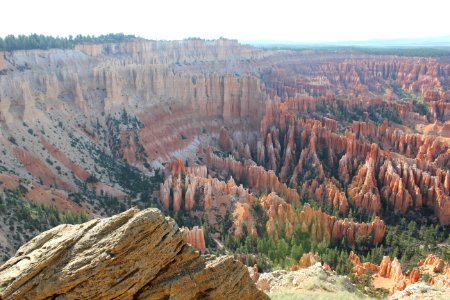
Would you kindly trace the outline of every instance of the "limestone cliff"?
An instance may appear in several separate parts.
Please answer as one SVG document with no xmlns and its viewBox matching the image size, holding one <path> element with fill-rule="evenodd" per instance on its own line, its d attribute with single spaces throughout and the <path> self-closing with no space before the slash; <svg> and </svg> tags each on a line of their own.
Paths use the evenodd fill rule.
<svg viewBox="0 0 450 300">
<path fill-rule="evenodd" d="M 144 41 L 144 40 L 121 43 L 89 44 L 83 44 L 77 45 L 75 49 L 94 57 L 105 55 L 123 55 L 140 63 L 153 64 L 187 63 L 191 63 L 197 61 L 211 61 L 215 60 L 220 61 L 234 59 L 253 59 L 262 57 L 266 54 L 252 47 L 240 45 L 237 40 L 220 39 L 211 41 L 199 39 L 188 39 L 179 41 Z"/>
<path fill-rule="evenodd" d="M 181 234 L 173 220 L 163 217 L 158 210 L 152 209 L 141 211 L 132 209 L 113 217 L 105 219 L 96 219 L 80 225 L 61 225 L 41 234 L 21 247 L 13 258 L 0 267 L 0 298 L 5 299 L 45 299 L 49 298 L 80 299 L 111 299 L 115 298 L 128 299 L 231 299 L 269 299 L 266 295 L 259 291 L 249 277 L 247 269 L 240 263 L 228 257 L 201 256 L 185 243 Z"/>
</svg>

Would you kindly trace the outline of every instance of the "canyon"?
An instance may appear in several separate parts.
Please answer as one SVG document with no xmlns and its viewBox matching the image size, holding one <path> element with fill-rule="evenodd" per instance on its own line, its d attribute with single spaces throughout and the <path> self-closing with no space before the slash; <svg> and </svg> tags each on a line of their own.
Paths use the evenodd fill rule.
<svg viewBox="0 0 450 300">
<path fill-rule="evenodd" d="M 214 40 L 152 41 L 138 39 L 121 43 L 79 44 L 74 49 L 20 50 L 0 53 L 0 214 L 0 262 L 8 261 L 24 242 L 65 220 L 76 221 L 109 217 L 135 207 L 143 208 L 155 207 L 174 218 L 182 230 L 176 234 L 180 244 L 188 243 L 203 253 L 224 248 L 227 240 L 244 243 L 247 237 L 255 239 L 266 236 L 274 241 L 291 240 L 299 232 L 317 244 L 369 250 L 385 243 L 386 235 L 394 217 L 422 220 L 424 224 L 438 224 L 444 234 L 450 224 L 450 91 L 450 61 L 445 57 L 412 57 L 368 54 L 356 51 L 294 50 L 261 49 L 225 39 Z M 396 276 L 383 274 L 378 277 L 391 280 L 404 288 L 419 279 L 413 271 L 405 275 L 394 259 L 385 263 Z M 367 268 L 381 272 L 382 265 L 366 265 L 353 256 L 355 273 L 363 274 Z M 211 269 L 222 263 L 234 269 L 234 262 L 223 259 L 219 262 L 208 258 L 201 262 Z M 168 293 L 164 284 L 171 279 L 162 275 L 158 291 L 141 290 L 142 293 Z M 3 297 L 21 298 L 21 291 L 7 290 Z M 187 254 L 194 269 L 197 258 Z M 25 255 L 28 245 L 15 255 Z M 0 268 L 9 268 L 11 260 Z M 50 223 L 50 213 L 56 219 Z"/>
</svg>

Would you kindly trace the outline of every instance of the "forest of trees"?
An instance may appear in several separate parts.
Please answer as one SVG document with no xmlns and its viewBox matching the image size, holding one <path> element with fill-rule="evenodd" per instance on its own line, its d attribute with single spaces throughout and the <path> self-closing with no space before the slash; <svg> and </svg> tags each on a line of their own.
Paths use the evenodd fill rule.
<svg viewBox="0 0 450 300">
<path fill-rule="evenodd" d="M 0 51 L 26 50 L 37 49 L 50 49 L 54 48 L 63 49 L 72 49 L 75 45 L 80 44 L 103 43 L 115 43 L 140 39 L 134 35 L 126 35 L 122 33 L 114 34 L 105 34 L 107 35 L 93 36 L 89 35 L 85 36 L 81 35 L 64 37 L 56 37 L 34 34 L 13 36 L 15 35 L 9 35 L 3 38 L 0 37 Z"/>
</svg>

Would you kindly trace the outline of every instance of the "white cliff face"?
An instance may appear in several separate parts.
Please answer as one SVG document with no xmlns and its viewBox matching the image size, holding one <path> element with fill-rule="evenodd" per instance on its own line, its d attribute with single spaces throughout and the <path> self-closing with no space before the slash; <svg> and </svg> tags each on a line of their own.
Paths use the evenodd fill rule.
<svg viewBox="0 0 450 300">
<path fill-rule="evenodd" d="M 76 109 L 88 114 L 96 115 L 101 112 L 109 112 L 121 106 L 127 106 L 133 109 L 173 102 L 200 110 L 201 115 L 222 117 L 226 121 L 236 118 L 248 118 L 250 102 L 264 100 L 257 78 L 246 76 L 240 77 L 223 73 L 205 73 L 199 70 L 185 71 L 174 71 L 178 65 L 201 61 L 207 63 L 218 60 L 241 62 L 245 60 L 262 56 L 261 52 L 250 47 L 239 46 L 236 41 L 225 41 L 209 42 L 193 40 L 174 42 L 137 42 L 118 44 L 80 45 L 74 50 L 49 50 L 17 51 L 6 54 L 12 69 L 0 78 L 0 88 L 1 114 L 3 122 L 11 122 L 16 119 L 31 120 L 38 111 L 54 109 L 63 110 Z M 0 70 L 5 64 L 2 54 Z"/>
<path fill-rule="evenodd" d="M 75 49 L 79 50 L 91 56 L 112 55 L 126 55 L 136 62 L 143 64 L 161 64 L 182 63 L 221 61 L 248 59 L 256 59 L 266 56 L 264 52 L 252 47 L 240 45 L 237 40 L 230 40 L 222 39 L 210 41 L 191 39 L 192 40 L 172 41 L 139 41 L 116 44 L 77 45 Z"/>
</svg>

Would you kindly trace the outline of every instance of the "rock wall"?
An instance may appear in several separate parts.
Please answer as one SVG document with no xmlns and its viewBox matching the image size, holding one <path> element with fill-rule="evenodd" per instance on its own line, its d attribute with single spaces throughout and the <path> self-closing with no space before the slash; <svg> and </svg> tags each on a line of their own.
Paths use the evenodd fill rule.
<svg viewBox="0 0 450 300">
<path fill-rule="evenodd" d="M 197 174 L 206 175 L 206 168 L 198 169 L 200 168 L 188 168 L 181 173 L 170 174 L 160 186 L 160 193 L 163 205 L 167 209 L 171 208 L 176 212 L 182 208 L 182 203 L 184 202 L 183 210 L 192 211 L 196 207 L 201 207 L 205 211 L 216 209 L 222 210 L 222 214 L 226 213 L 227 208 L 231 208 L 234 201 L 253 203 L 254 197 L 242 185 L 237 186 L 232 176 L 227 182 L 215 178 L 203 176 L 197 176 Z M 181 190 L 183 185 L 185 191 Z"/>
<path fill-rule="evenodd" d="M 219 170 L 229 172 L 239 181 L 244 181 L 250 189 L 262 193 L 266 193 L 272 191 L 274 191 L 281 195 L 289 202 L 294 202 L 299 201 L 299 196 L 296 190 L 291 188 L 288 188 L 286 184 L 281 183 L 275 173 L 276 172 L 265 170 L 262 166 L 258 166 L 252 161 L 246 161 L 243 165 L 241 162 L 237 161 L 231 157 L 225 158 L 221 158 L 214 154 L 210 147 L 206 152 L 208 165 Z"/>
<path fill-rule="evenodd" d="M 162 99 L 178 102 L 191 109 L 200 109 L 199 116 L 221 116 L 227 121 L 237 118 L 257 119 L 258 114 L 248 114 L 251 109 L 261 107 L 253 101 L 265 101 L 265 96 L 261 94 L 260 82 L 250 75 L 236 76 L 223 71 L 215 72 L 206 72 L 197 68 L 182 71 L 177 64 L 184 65 L 200 61 L 210 62 L 219 59 L 225 61 L 236 61 L 238 65 L 242 60 L 255 59 L 266 54 L 252 47 L 242 47 L 236 41 L 220 40 L 215 42 L 197 41 L 167 42 L 135 42 L 111 45 L 107 44 L 97 45 L 79 45 L 76 50 L 24 51 L 16 51 L 8 54 L 8 58 L 12 63 L 12 68 L 22 70 L 0 77 L 0 98 L 3 103 L 1 113 L 4 121 L 11 122 L 17 119 L 31 120 L 38 111 L 56 108 L 65 110 L 75 108 L 90 116 L 103 111 L 107 112 L 128 105 L 134 109 L 144 106 L 160 104 Z"/>
<path fill-rule="evenodd" d="M 208 41 L 200 39 L 189 39 L 178 41 L 137 41 L 121 43 L 89 44 L 81 44 L 76 46 L 75 49 L 92 56 L 113 55 L 122 55 L 136 62 L 144 64 L 160 64 L 183 63 L 192 63 L 198 61 L 218 61 L 234 59 L 255 59 L 267 55 L 262 51 L 257 50 L 256 48 L 240 45 L 237 40 L 220 39 L 212 41 Z"/>
</svg>

